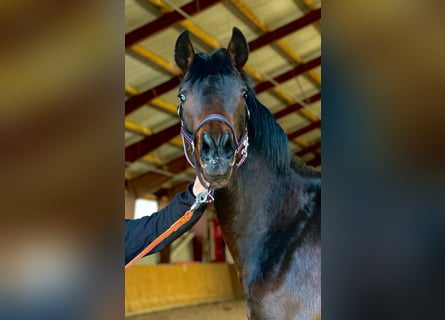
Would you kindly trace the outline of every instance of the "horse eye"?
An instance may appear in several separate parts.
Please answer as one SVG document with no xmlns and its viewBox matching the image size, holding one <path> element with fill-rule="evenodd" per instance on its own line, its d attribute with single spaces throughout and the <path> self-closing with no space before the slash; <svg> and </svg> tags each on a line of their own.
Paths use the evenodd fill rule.
<svg viewBox="0 0 445 320">
<path fill-rule="evenodd" d="M 184 93 L 180 93 L 178 96 L 181 101 L 181 102 L 185 102 L 186 98 L 186 97 Z"/>
<path fill-rule="evenodd" d="M 243 90 L 242 94 L 245 99 L 247 99 L 248 95 L 248 91 L 246 89 L 244 90 Z"/>
</svg>

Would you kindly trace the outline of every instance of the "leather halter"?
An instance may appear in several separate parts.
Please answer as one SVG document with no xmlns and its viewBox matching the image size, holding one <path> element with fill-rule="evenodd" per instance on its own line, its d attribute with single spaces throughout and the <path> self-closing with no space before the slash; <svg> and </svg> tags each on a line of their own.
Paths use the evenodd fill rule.
<svg viewBox="0 0 445 320">
<path fill-rule="evenodd" d="M 190 134 L 185 128 L 183 116 L 182 111 L 182 102 L 178 106 L 178 115 L 180 119 L 181 123 L 181 134 L 183 142 L 184 153 L 188 162 L 193 168 L 197 169 L 194 164 L 191 160 L 187 152 L 185 142 L 186 141 L 191 145 L 193 154 L 195 147 L 194 140 L 195 142 L 196 136 L 199 129 L 208 122 L 215 121 L 221 122 L 227 125 L 231 131 L 236 143 L 236 147 L 234 155 L 236 158 L 238 154 L 241 154 L 241 158 L 235 163 L 235 168 L 237 169 L 243 164 L 247 157 L 248 153 L 247 151 L 249 143 L 248 142 L 248 136 L 247 123 L 250 117 L 250 113 L 246 103 L 245 105 L 246 115 L 246 124 L 243 132 L 240 139 L 238 140 L 233 127 L 227 119 L 221 115 L 217 114 L 211 114 L 202 121 L 200 123 L 195 130 L 193 134 Z M 200 175 L 197 176 L 200 178 Z"/>
</svg>

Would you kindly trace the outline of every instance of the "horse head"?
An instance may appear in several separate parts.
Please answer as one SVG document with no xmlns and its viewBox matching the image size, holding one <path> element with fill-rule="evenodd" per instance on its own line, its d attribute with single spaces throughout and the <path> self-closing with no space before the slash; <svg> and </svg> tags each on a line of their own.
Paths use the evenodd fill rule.
<svg viewBox="0 0 445 320">
<path fill-rule="evenodd" d="M 209 55 L 201 53 L 196 54 L 190 40 L 188 31 L 184 31 L 177 39 L 175 47 L 175 61 L 185 75 L 179 87 L 179 95 L 180 103 L 178 107 L 178 112 L 182 125 L 181 131 L 183 138 L 185 155 L 200 177 L 210 184 L 211 188 L 220 188 L 227 185 L 235 169 L 240 166 L 247 156 L 248 137 L 247 130 L 247 125 L 249 114 L 246 101 L 248 93 L 248 89 L 242 69 L 248 59 L 248 45 L 244 36 L 239 29 L 233 28 L 232 36 L 227 49 L 221 48 L 214 51 Z"/>
</svg>

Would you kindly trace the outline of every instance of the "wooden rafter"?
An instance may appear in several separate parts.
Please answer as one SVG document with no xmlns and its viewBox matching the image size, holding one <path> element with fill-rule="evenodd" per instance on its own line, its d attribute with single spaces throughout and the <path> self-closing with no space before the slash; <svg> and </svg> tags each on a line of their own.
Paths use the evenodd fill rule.
<svg viewBox="0 0 445 320">
<path fill-rule="evenodd" d="M 314 158 L 308 161 L 307 164 L 311 166 L 316 167 L 320 165 L 321 165 L 321 158 L 320 154 L 316 154 Z"/>
<path fill-rule="evenodd" d="M 315 143 L 295 153 L 296 156 L 301 157 L 307 154 L 307 153 L 311 153 L 315 152 L 319 149 L 321 148 L 321 141 L 319 141 Z"/>
<path fill-rule="evenodd" d="M 306 126 L 291 133 L 287 134 L 289 140 L 291 140 L 295 139 L 295 138 L 313 130 L 321 127 L 321 120 L 320 120 L 313 122 Z"/>
<path fill-rule="evenodd" d="M 321 57 L 317 57 L 305 63 L 300 64 L 294 68 L 272 79 L 277 83 L 282 83 L 301 74 L 318 66 L 321 64 Z M 255 92 L 259 93 L 267 90 L 272 88 L 276 85 L 270 81 L 265 81 L 260 83 L 255 86 Z"/>
<path fill-rule="evenodd" d="M 256 39 L 249 42 L 249 49 L 252 51 L 256 50 L 260 48 L 286 36 L 291 33 L 303 28 L 321 19 L 321 8 L 310 12 L 302 17 L 284 25 L 272 31 L 267 32 L 260 36 Z"/>
<path fill-rule="evenodd" d="M 230 0 L 230 3 L 232 3 L 238 11 L 242 13 L 245 17 L 259 29 L 263 32 L 269 32 L 270 30 L 266 23 L 259 17 L 241 0 Z M 284 40 L 280 39 L 274 42 L 274 43 L 286 57 L 298 64 L 303 63 L 303 59 L 293 50 L 288 45 Z M 321 87 L 321 79 L 319 74 L 312 70 L 306 71 L 306 74 L 318 87 Z M 315 7 L 311 7 L 310 10 L 315 10 Z"/>
<path fill-rule="evenodd" d="M 304 107 L 303 105 L 298 102 L 297 102 L 289 104 L 287 107 L 275 113 L 274 114 L 275 118 L 280 118 L 286 115 L 299 110 Z M 321 99 L 321 93 L 318 93 L 302 101 L 306 104 L 311 104 Z"/>
<path fill-rule="evenodd" d="M 125 148 L 125 161 L 132 162 L 138 159 L 148 153 L 159 147 L 163 144 L 169 141 L 179 134 L 180 130 L 180 124 L 179 122 L 169 127 L 152 135 L 146 137 L 142 140 L 131 145 Z"/>
<path fill-rule="evenodd" d="M 167 12 L 157 19 L 142 26 L 130 32 L 125 35 L 125 46 L 126 48 L 133 45 L 154 34 L 184 19 L 184 18 L 179 12 L 175 11 Z M 189 15 L 193 15 L 198 13 L 222 1 L 220 0 L 195 0 L 181 7 L 181 10 L 185 12 Z"/>
</svg>

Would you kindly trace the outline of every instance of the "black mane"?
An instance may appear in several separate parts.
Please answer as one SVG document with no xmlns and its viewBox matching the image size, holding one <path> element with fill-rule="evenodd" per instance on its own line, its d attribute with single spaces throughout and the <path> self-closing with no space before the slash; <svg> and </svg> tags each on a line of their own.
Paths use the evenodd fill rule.
<svg viewBox="0 0 445 320">
<path fill-rule="evenodd" d="M 258 101 L 253 90 L 249 87 L 247 103 L 250 113 L 249 138 L 249 147 L 257 151 L 265 156 L 271 166 L 275 168 L 280 172 L 286 172 L 286 170 L 291 169 L 297 172 L 303 177 L 320 178 L 322 173 L 307 165 L 300 159 L 291 153 L 289 149 L 287 136 L 283 130 L 276 121 L 270 110 Z"/>
<path fill-rule="evenodd" d="M 291 155 L 289 150 L 287 137 L 283 130 L 278 124 L 276 120 L 269 110 L 262 104 L 258 101 L 252 89 L 249 89 L 247 100 L 247 104 L 250 112 L 249 131 L 249 149 L 253 150 L 264 156 L 271 167 L 276 168 L 277 171 L 284 172 L 290 168 Z"/>
</svg>

